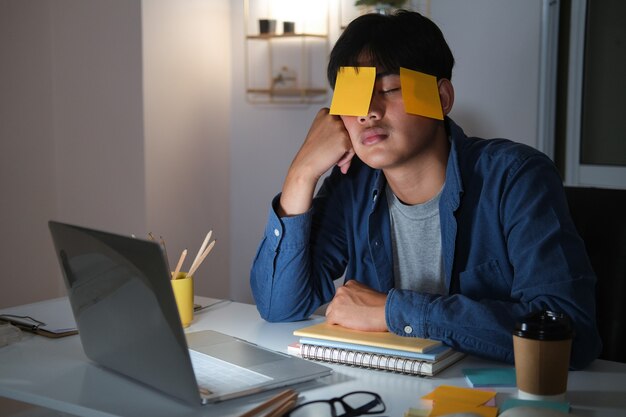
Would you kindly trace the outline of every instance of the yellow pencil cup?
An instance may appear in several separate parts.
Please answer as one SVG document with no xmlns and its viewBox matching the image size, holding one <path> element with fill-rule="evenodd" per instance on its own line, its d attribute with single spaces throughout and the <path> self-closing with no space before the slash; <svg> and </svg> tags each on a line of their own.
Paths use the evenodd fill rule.
<svg viewBox="0 0 626 417">
<path fill-rule="evenodd" d="M 193 319 L 194 299 L 193 280 L 193 276 L 189 276 L 184 272 L 179 272 L 176 278 L 171 280 L 172 286 L 178 309 L 181 320 L 182 326 L 186 328 L 190 325 Z"/>
</svg>

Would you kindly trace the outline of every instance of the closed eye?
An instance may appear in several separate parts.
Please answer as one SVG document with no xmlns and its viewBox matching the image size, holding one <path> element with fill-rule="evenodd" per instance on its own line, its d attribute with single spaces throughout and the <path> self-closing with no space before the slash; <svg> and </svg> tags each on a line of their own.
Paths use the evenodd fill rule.
<svg viewBox="0 0 626 417">
<path fill-rule="evenodd" d="M 400 91 L 400 87 L 396 87 L 398 88 L 393 88 L 381 91 L 381 94 L 389 94 L 394 93 Z"/>
</svg>

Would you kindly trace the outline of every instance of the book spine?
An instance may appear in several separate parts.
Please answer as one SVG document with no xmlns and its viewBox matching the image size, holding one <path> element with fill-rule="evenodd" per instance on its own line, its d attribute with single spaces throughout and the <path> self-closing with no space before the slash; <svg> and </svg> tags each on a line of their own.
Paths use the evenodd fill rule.
<svg viewBox="0 0 626 417">
<path fill-rule="evenodd" d="M 332 363 L 344 364 L 358 367 L 382 370 L 405 374 L 423 376 L 432 376 L 432 367 L 430 363 L 426 361 L 402 357 L 371 353 L 317 345 L 305 344 L 300 344 L 300 353 L 302 358 Z"/>
</svg>

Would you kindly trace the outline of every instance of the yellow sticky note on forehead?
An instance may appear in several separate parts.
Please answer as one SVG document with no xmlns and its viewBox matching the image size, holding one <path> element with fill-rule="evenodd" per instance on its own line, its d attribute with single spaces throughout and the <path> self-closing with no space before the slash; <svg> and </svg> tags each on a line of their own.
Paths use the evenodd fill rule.
<svg viewBox="0 0 626 417">
<path fill-rule="evenodd" d="M 373 90 L 376 76 L 376 69 L 373 67 L 341 67 L 338 72 L 333 96 L 330 109 L 330 114 L 336 115 L 355 116 L 364 116 L 368 113 Z"/>
<path fill-rule="evenodd" d="M 434 76 L 400 67 L 400 73 L 401 89 L 406 112 L 412 114 L 443 120 L 443 115 L 436 76 Z"/>
</svg>

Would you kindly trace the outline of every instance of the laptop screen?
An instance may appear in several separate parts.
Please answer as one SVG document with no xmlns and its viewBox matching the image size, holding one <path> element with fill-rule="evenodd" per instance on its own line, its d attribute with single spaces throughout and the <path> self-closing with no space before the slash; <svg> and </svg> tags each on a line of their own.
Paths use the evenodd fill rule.
<svg viewBox="0 0 626 417">
<path fill-rule="evenodd" d="M 161 248 L 157 243 L 55 222 L 49 222 L 57 256 L 62 268 L 69 297 L 85 353 L 90 359 L 99 364 L 190 402 L 199 402 L 198 390 L 170 282 L 169 268 Z"/>
</svg>

